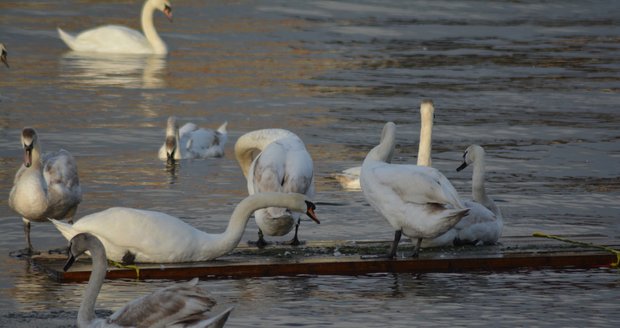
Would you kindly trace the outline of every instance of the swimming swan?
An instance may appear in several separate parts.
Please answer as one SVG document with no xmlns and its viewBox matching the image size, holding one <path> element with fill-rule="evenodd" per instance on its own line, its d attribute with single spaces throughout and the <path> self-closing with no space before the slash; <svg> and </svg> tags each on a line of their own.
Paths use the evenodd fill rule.
<svg viewBox="0 0 620 328">
<path fill-rule="evenodd" d="M 313 161 L 302 140 L 292 132 L 282 129 L 263 129 L 246 133 L 238 139 L 235 145 L 235 156 L 247 181 L 247 187 L 250 195 L 266 192 L 302 193 L 311 199 L 315 196 Z M 264 247 L 267 243 L 264 239 L 263 234 L 271 236 L 282 236 L 288 234 L 295 226 L 295 233 L 293 239 L 288 243 L 292 245 L 299 245 L 298 232 L 301 217 L 299 213 L 295 213 L 286 207 L 270 207 L 258 210 L 254 214 L 256 222 L 259 228 L 257 246 Z"/>
<path fill-rule="evenodd" d="M 107 25 L 87 30 L 75 36 L 68 34 L 58 27 L 58 32 L 61 39 L 74 51 L 87 52 L 137 54 L 156 54 L 165 55 L 168 51 L 166 45 L 159 36 L 153 24 L 153 14 L 155 10 L 161 10 L 171 22 L 172 18 L 172 11 L 170 2 L 166 0 L 146 0 L 142 8 L 141 19 L 143 34 L 137 31 L 123 26 L 115 25 Z"/>
<path fill-rule="evenodd" d="M 380 213 L 392 226 L 396 230 L 393 244 L 387 256 L 391 258 L 395 257 L 398 244 L 402 234 L 418 240 L 413 256 L 417 257 L 423 239 L 432 239 L 442 234 L 454 226 L 469 212 L 461 202 L 457 192 L 447 178 L 436 169 L 425 166 L 390 164 L 386 160 L 392 156 L 394 151 L 396 125 L 392 122 L 387 122 L 383 129 L 380 143 L 369 152 L 363 162 L 360 179 L 362 190 L 366 199 L 374 209 Z"/>
<path fill-rule="evenodd" d="M 8 52 L 6 47 L 4 44 L 0 43 L 0 61 L 8 68 L 10 67 L 7 60 Z"/>
<path fill-rule="evenodd" d="M 260 193 L 246 198 L 238 204 L 232 214 L 226 230 L 222 233 L 216 234 L 211 234 L 198 230 L 178 218 L 159 212 L 117 207 L 112 208 L 83 217 L 73 225 L 50 219 L 65 238 L 69 240 L 79 233 L 87 232 L 96 236 L 104 244 L 108 259 L 126 264 L 135 262 L 148 263 L 163 263 L 205 261 L 214 259 L 230 252 L 236 247 L 241 239 L 250 216 L 256 209 L 272 206 L 285 207 L 295 211 L 302 212 L 316 219 L 314 212 L 315 206 L 310 202 L 305 200 L 305 196 L 300 194 L 268 193 Z"/>
<path fill-rule="evenodd" d="M 34 252 L 30 236 L 30 221 L 46 222 L 48 218 L 62 219 L 67 218 L 71 222 L 82 199 L 82 192 L 80 186 L 76 161 L 68 151 L 61 149 L 59 151 L 42 154 L 41 146 L 37 132 L 34 128 L 27 127 L 22 130 L 21 137 L 21 143 L 24 149 L 24 155 L 23 164 L 15 175 L 14 184 L 10 192 L 9 201 L 9 206 L 22 217 L 27 244 L 27 248 L 18 252 L 17 255 L 30 254 Z"/>
<path fill-rule="evenodd" d="M 180 327 L 223 327 L 233 307 L 227 309 L 211 319 L 207 313 L 216 303 L 208 294 L 206 290 L 198 286 L 198 278 L 157 290 L 150 294 L 132 300 L 107 318 L 95 318 L 95 303 L 106 276 L 107 266 L 106 253 L 103 245 L 93 234 L 81 233 L 71 239 L 69 245 L 69 257 L 63 271 L 68 270 L 79 256 L 88 250 L 92 257 L 92 271 L 78 312 L 77 323 L 78 327 Z"/>
<path fill-rule="evenodd" d="M 423 100 L 420 106 L 421 121 L 420 136 L 418 154 L 417 165 L 427 166 L 431 166 L 431 161 L 430 154 L 432 134 L 434 114 L 434 108 L 431 100 Z M 360 177 L 361 165 L 344 170 L 340 173 L 333 176 L 341 185 L 346 190 L 361 190 L 359 175 Z M 391 157 L 386 159 L 386 163 L 391 163 L 392 159 Z"/>
<path fill-rule="evenodd" d="M 187 123 L 179 129 L 176 117 L 170 116 L 167 121 L 166 136 L 164 143 L 159 149 L 158 156 L 161 160 L 173 160 L 214 157 L 222 157 L 224 154 L 225 146 L 227 139 L 227 122 L 225 122 L 215 131 L 210 129 L 200 128 L 195 123 Z"/>
<path fill-rule="evenodd" d="M 442 235 L 432 240 L 425 240 L 422 245 L 424 247 L 443 246 L 462 245 L 484 245 L 495 244 L 502 234 L 503 226 L 503 220 L 501 212 L 492 199 L 487 196 L 484 186 L 485 165 L 484 161 L 485 157 L 485 152 L 483 148 L 477 145 L 472 145 L 467 148 L 463 155 L 463 164 L 456 169 L 460 171 L 469 165 L 473 163 L 474 171 L 472 179 L 472 190 L 473 200 L 463 200 L 465 207 L 470 209 L 469 214 L 462 219 L 459 223 Z"/>
</svg>

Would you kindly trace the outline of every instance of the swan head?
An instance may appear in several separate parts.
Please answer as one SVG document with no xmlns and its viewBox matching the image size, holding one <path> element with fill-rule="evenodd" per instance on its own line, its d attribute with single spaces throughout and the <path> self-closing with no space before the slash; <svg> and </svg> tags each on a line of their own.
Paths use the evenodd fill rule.
<svg viewBox="0 0 620 328">
<path fill-rule="evenodd" d="M 463 163 L 456 169 L 457 173 L 464 169 L 469 165 L 476 161 L 477 157 L 479 159 L 483 157 L 484 157 L 485 153 L 484 149 L 480 146 L 475 144 L 470 146 L 466 149 L 466 150 L 463 155 Z"/>
<path fill-rule="evenodd" d="M 155 8 L 163 12 L 166 17 L 167 17 L 169 21 L 172 21 L 172 7 L 169 1 L 165 0 L 151 0 L 151 2 Z"/>
<path fill-rule="evenodd" d="M 430 118 L 431 123 L 434 116 L 434 105 L 432 100 L 430 99 L 427 99 L 423 100 L 420 106 L 420 111 L 423 122 L 424 120 L 426 117 Z"/>
<path fill-rule="evenodd" d="M 32 155 L 35 145 L 38 140 L 38 136 L 34 128 L 27 127 L 22 130 L 21 140 L 24 150 L 24 166 L 29 168 L 32 164 Z"/>
<path fill-rule="evenodd" d="M 2 61 L 8 69 L 9 67 L 9 65 L 7 60 L 7 56 L 8 54 L 6 46 L 4 44 L 0 43 L 0 61 Z"/>
<path fill-rule="evenodd" d="M 166 156 L 168 161 L 174 161 L 175 159 L 181 157 L 176 156 L 178 151 L 177 146 L 177 138 L 178 124 L 175 116 L 170 116 L 167 121 L 165 145 Z"/>
<path fill-rule="evenodd" d="M 87 233 L 79 233 L 72 238 L 69 243 L 68 255 L 69 256 L 65 265 L 63 269 L 65 272 L 73 265 L 77 258 L 88 250 L 92 250 L 92 248 L 97 247 L 97 248 L 104 249 L 103 245 L 98 238 L 91 234 Z"/>
</svg>

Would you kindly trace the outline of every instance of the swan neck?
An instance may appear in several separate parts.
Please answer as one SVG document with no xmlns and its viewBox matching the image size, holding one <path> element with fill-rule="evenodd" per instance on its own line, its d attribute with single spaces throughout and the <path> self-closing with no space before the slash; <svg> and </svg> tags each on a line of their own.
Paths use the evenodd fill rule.
<svg viewBox="0 0 620 328">
<path fill-rule="evenodd" d="M 243 135 L 239 138 L 235 145 L 235 156 L 242 170 L 244 177 L 248 177 L 250 167 L 255 157 L 254 155 L 262 151 L 271 143 L 283 138 L 292 137 L 298 137 L 293 133 L 287 130 L 281 129 L 264 129 L 250 132 Z"/>
<path fill-rule="evenodd" d="M 153 49 L 154 54 L 167 54 L 167 48 L 165 44 L 158 34 L 154 26 L 153 17 L 154 12 L 156 8 L 151 4 L 151 1 L 146 1 L 143 7 L 141 17 L 141 21 L 143 32 L 146 38 Z"/>
<path fill-rule="evenodd" d="M 392 159 L 394 153 L 395 147 L 395 128 L 396 128 L 394 124 L 386 124 L 382 133 L 381 139 L 380 143 L 376 146 L 368 153 L 367 158 L 374 160 L 390 163 Z"/>
<path fill-rule="evenodd" d="M 489 199 L 486 193 L 484 182 L 485 178 L 485 169 L 484 156 L 478 153 L 476 159 L 473 165 L 472 188 L 472 196 L 474 200 L 482 204 L 486 203 Z"/>
<path fill-rule="evenodd" d="M 432 166 L 431 154 L 432 148 L 432 138 L 433 120 L 432 115 L 424 115 L 423 113 L 420 131 L 420 136 L 418 154 L 417 161 L 417 165 L 422 166 Z"/>
<path fill-rule="evenodd" d="M 91 254 L 92 260 L 92 271 L 89 279 L 87 288 L 78 312 L 78 327 L 88 327 L 95 318 L 95 307 L 96 299 L 100 291 L 104 281 L 107 269 L 107 261 L 104 249 L 102 244 L 91 242 L 88 248 Z"/>
<path fill-rule="evenodd" d="M 31 168 L 35 168 L 39 169 L 42 165 L 42 156 L 41 158 L 42 151 L 41 147 L 38 141 L 35 143 L 31 153 Z"/>
</svg>

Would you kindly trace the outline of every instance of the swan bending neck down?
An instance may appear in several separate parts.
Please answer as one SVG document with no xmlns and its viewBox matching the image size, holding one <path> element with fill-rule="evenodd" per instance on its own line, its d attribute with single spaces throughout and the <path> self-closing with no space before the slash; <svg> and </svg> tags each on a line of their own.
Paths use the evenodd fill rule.
<svg viewBox="0 0 620 328">
<path fill-rule="evenodd" d="M 432 239 L 446 232 L 460 221 L 470 210 L 465 209 L 455 189 L 443 174 L 431 167 L 424 166 L 391 164 L 386 162 L 386 158 L 391 158 L 394 151 L 396 125 L 390 121 L 384 126 L 380 143 L 370 151 L 363 162 L 360 180 L 363 193 L 370 205 L 382 215 L 392 226 L 395 230 L 395 237 L 387 257 L 394 258 L 402 234 L 418 240 L 413 256 L 417 256 L 423 239 Z"/>
<path fill-rule="evenodd" d="M 153 14 L 155 10 L 159 10 L 163 12 L 170 21 L 172 21 L 172 9 L 169 1 L 165 0 L 146 0 L 143 6 L 141 16 L 141 22 L 143 34 L 127 27 L 115 25 L 107 25 L 91 29 L 83 32 L 76 36 L 71 35 L 58 28 L 58 32 L 61 39 L 74 51 L 108 53 L 141 54 L 154 54 L 165 55 L 168 51 L 166 45 L 160 37 L 155 28 L 153 22 Z"/>
<path fill-rule="evenodd" d="M 180 129 L 177 120 L 175 116 L 170 116 L 167 121 L 166 131 L 166 135 L 164 143 L 159 149 L 158 156 L 161 160 L 165 160 L 169 162 L 182 159 L 217 157 L 223 157 L 225 146 L 227 139 L 227 122 L 225 122 L 216 130 L 200 128 L 195 123 L 186 123 Z"/>
<path fill-rule="evenodd" d="M 69 257 L 63 271 L 68 270 L 79 256 L 88 250 L 92 258 L 92 270 L 86 290 L 78 312 L 77 324 L 79 328 L 88 327 L 120 327 L 155 326 L 162 327 L 167 326 L 184 327 L 188 326 L 197 327 L 223 327 L 233 307 L 227 309 L 221 313 L 211 318 L 207 313 L 216 303 L 208 294 L 206 290 L 198 286 L 198 277 L 188 282 L 177 284 L 161 289 L 130 302 L 107 318 L 95 318 L 95 311 L 96 300 L 104 281 L 107 269 L 106 253 L 103 244 L 94 235 L 87 233 L 79 233 L 71 239 L 69 245 Z"/>
<path fill-rule="evenodd" d="M 9 67 L 9 66 L 7 58 L 8 54 L 6 46 L 4 44 L 0 43 L 0 62 L 1 60 L 8 69 Z"/>
<path fill-rule="evenodd" d="M 9 206 L 22 217 L 27 245 L 26 249 L 18 251 L 15 255 L 29 255 L 34 252 L 30 236 L 30 221 L 47 222 L 47 217 L 59 219 L 68 218 L 71 222 L 82 199 L 82 193 L 79 181 L 77 163 L 70 153 L 64 149 L 54 152 L 43 154 L 41 148 L 38 134 L 34 128 L 27 127 L 22 130 L 21 141 L 24 151 L 23 164 L 15 175 L 14 184 L 10 192 L 9 201 Z"/>
<path fill-rule="evenodd" d="M 317 219 L 314 213 L 315 205 L 306 200 L 305 196 L 300 194 L 270 193 L 260 193 L 246 198 L 238 204 L 232 214 L 226 230 L 222 233 L 216 234 L 210 234 L 194 228 L 178 218 L 159 212 L 117 207 L 88 215 L 72 225 L 55 220 L 51 220 L 64 237 L 69 240 L 79 233 L 87 232 L 96 236 L 104 244 L 108 259 L 115 261 L 126 263 L 140 262 L 145 263 L 162 263 L 204 261 L 211 260 L 228 253 L 234 249 L 240 241 L 251 214 L 257 209 L 272 206 L 285 207 L 295 211 L 305 213 L 312 218 Z"/>
</svg>

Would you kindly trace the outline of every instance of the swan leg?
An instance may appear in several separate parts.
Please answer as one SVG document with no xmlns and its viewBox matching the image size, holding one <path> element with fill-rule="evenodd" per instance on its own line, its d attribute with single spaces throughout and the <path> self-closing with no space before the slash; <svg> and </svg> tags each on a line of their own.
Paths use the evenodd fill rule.
<svg viewBox="0 0 620 328">
<path fill-rule="evenodd" d="M 416 258 L 420 257 L 419 256 L 420 248 L 421 248 L 422 238 L 418 238 L 416 246 L 414 252 L 411 257 Z"/>
<path fill-rule="evenodd" d="M 368 259 L 385 258 L 392 259 L 396 258 L 396 253 L 398 245 L 402 235 L 402 230 L 399 230 L 395 231 L 394 239 L 390 248 L 389 252 L 387 254 L 361 255 L 361 259 Z"/>
<path fill-rule="evenodd" d="M 32 255 L 38 254 L 38 252 L 34 251 L 34 249 L 32 246 L 30 235 L 30 221 L 24 218 L 22 218 L 23 222 L 23 228 L 27 244 L 26 248 L 10 252 L 9 255 L 13 257 L 28 257 Z"/>
<path fill-rule="evenodd" d="M 298 219 L 297 223 L 296 223 L 294 236 L 291 240 L 287 242 L 283 242 L 282 244 L 286 245 L 297 246 L 301 245 L 301 243 L 298 238 L 298 231 L 301 219 Z"/>
<path fill-rule="evenodd" d="M 248 241 L 248 245 L 254 245 L 258 247 L 259 248 L 263 248 L 270 244 L 269 242 L 265 241 L 263 233 L 261 229 L 259 229 L 258 232 L 258 239 L 256 242 L 252 241 Z"/>
</svg>

